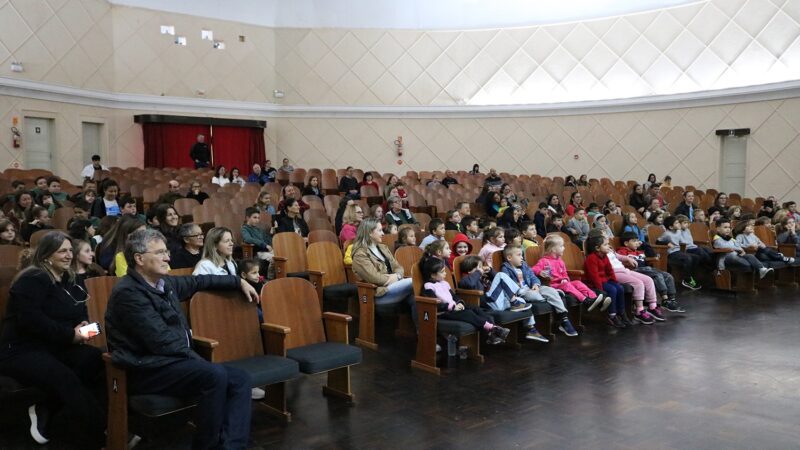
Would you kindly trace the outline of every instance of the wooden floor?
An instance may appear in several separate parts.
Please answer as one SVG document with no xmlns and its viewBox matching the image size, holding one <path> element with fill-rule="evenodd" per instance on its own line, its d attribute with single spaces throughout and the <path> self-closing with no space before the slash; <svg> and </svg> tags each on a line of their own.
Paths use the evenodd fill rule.
<svg viewBox="0 0 800 450">
<path fill-rule="evenodd" d="M 304 378 L 290 383 L 287 399 L 295 420 L 283 426 L 256 408 L 253 419 L 252 448 L 486 448 L 759 449 L 800 449 L 800 290 L 780 288 L 755 296 L 733 296 L 702 291 L 683 295 L 683 302 L 691 311 L 684 318 L 672 314 L 666 323 L 617 331 L 599 323 L 587 324 L 587 331 L 577 339 L 560 336 L 552 344 L 526 343 L 521 351 L 497 348 L 486 349 L 486 362 L 481 365 L 458 361 L 439 378 L 408 368 L 413 344 L 383 337 L 380 352 L 364 351 L 364 362 L 353 371 L 353 387 L 358 402 L 352 407 L 320 395 L 324 377 Z M 26 416 L 5 410 L 0 425 L 0 449 L 65 449 L 64 443 L 38 447 L 28 436 Z M 189 427 L 169 424 L 166 430 L 152 432 L 137 449 L 189 448 Z"/>
</svg>

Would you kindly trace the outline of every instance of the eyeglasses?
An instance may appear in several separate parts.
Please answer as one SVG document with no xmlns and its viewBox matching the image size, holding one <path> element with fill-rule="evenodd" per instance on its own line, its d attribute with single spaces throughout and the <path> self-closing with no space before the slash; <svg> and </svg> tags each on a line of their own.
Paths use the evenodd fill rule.
<svg viewBox="0 0 800 450">
<path fill-rule="evenodd" d="M 150 253 L 163 258 L 165 256 L 169 258 L 171 254 L 169 250 L 165 249 L 162 250 L 160 250 L 152 252 L 151 251 L 141 252 L 141 254 L 143 254 Z"/>
<path fill-rule="evenodd" d="M 73 285 L 73 286 L 78 288 L 83 294 L 86 297 L 82 300 L 78 300 L 70 293 L 68 289 L 62 288 L 62 289 L 73 301 L 75 306 L 82 304 L 85 304 L 89 299 L 89 294 L 84 288 L 77 284 Z"/>
<path fill-rule="evenodd" d="M 183 236 L 186 238 L 191 238 L 204 237 L 204 235 L 202 234 L 193 234 L 195 235 L 191 235 Z"/>
</svg>

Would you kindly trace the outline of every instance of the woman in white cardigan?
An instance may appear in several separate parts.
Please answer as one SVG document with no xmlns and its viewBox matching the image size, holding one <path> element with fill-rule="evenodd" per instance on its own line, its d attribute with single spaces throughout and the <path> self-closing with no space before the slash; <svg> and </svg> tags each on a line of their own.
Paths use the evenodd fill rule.
<svg viewBox="0 0 800 450">
<path fill-rule="evenodd" d="M 232 257 L 234 248 L 234 244 L 231 231 L 225 227 L 215 227 L 208 231 L 205 240 L 201 259 L 194 268 L 193 275 L 232 275 L 239 276 L 236 265 Z"/>
</svg>

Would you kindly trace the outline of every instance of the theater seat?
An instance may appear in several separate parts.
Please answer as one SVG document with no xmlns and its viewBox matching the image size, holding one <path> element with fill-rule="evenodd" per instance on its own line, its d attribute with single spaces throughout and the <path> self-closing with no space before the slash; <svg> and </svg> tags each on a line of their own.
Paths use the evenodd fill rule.
<svg viewBox="0 0 800 450">
<path fill-rule="evenodd" d="M 287 350 L 286 354 L 287 358 L 296 361 L 301 372 L 311 374 L 326 372 L 330 370 L 360 363 L 362 359 L 362 354 L 361 349 L 350 345 L 333 342 L 323 342 L 315 344 L 307 345 L 302 347 L 298 347 Z"/>
</svg>

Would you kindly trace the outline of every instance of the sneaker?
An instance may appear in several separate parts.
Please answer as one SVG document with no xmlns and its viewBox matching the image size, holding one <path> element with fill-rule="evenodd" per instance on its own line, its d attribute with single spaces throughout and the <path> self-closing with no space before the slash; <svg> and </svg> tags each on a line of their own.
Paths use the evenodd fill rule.
<svg viewBox="0 0 800 450">
<path fill-rule="evenodd" d="M 790 264 L 794 264 L 795 262 L 795 258 L 791 257 L 783 257 L 783 261 L 786 263 Z"/>
<path fill-rule="evenodd" d="M 436 345 L 436 353 L 441 352 L 442 348 L 441 345 L 437 344 Z"/>
<path fill-rule="evenodd" d="M 763 279 L 766 275 L 774 270 L 773 268 L 769 268 L 763 267 L 758 270 L 759 279 Z"/>
<path fill-rule="evenodd" d="M 607 316 L 607 323 L 611 326 L 612 326 L 616 328 L 623 329 L 627 327 L 626 324 L 620 319 L 619 315 L 609 316 L 611 315 Z"/>
<path fill-rule="evenodd" d="M 702 288 L 702 287 L 693 277 L 689 279 L 692 287 L 691 288 L 691 289 L 696 290 L 698 290 Z"/>
<path fill-rule="evenodd" d="M 265 398 L 265 390 L 257 387 L 251 389 L 251 399 L 254 400 L 260 400 Z"/>
<path fill-rule="evenodd" d="M 135 434 L 129 433 L 129 438 L 128 442 L 127 447 L 129 450 L 134 448 L 134 447 L 138 445 L 142 439 L 141 436 L 139 436 Z"/>
<path fill-rule="evenodd" d="M 619 317 L 621 321 L 626 327 L 630 327 L 633 326 L 633 322 L 628 318 L 626 314 L 622 313 L 616 315 Z"/>
<path fill-rule="evenodd" d="M 591 311 L 593 310 L 597 307 L 603 304 L 604 296 L 603 294 L 599 294 L 589 306 L 587 311 Z"/>
<path fill-rule="evenodd" d="M 536 328 L 530 328 L 525 337 L 526 339 L 531 340 L 540 341 L 538 342 L 548 343 L 549 341 L 547 338 L 540 334 Z"/>
<path fill-rule="evenodd" d="M 603 312 L 607 310 L 611 304 L 612 302 L 612 298 L 610 297 L 605 297 L 601 306 L 600 311 Z"/>
<path fill-rule="evenodd" d="M 661 322 L 665 321 L 666 319 L 664 318 L 662 309 L 658 306 L 657 306 L 653 309 L 648 309 L 647 311 L 652 318 L 656 321 Z"/>
<path fill-rule="evenodd" d="M 492 333 L 503 341 L 505 342 L 510 332 L 510 329 L 495 325 L 492 331 Z"/>
<path fill-rule="evenodd" d="M 689 289 L 694 289 L 692 281 L 688 279 L 685 279 L 681 281 L 681 285 Z"/>
<path fill-rule="evenodd" d="M 485 342 L 489 345 L 497 345 L 501 344 L 505 341 L 504 340 L 498 336 L 494 335 L 490 335 Z"/>
<path fill-rule="evenodd" d="M 685 313 L 686 311 L 681 307 L 679 305 L 676 300 L 667 300 L 662 303 L 663 308 L 669 311 L 675 313 Z"/>
<path fill-rule="evenodd" d="M 28 408 L 28 414 L 31 422 L 30 429 L 30 433 L 33 439 L 39 444 L 45 444 L 49 442 L 49 439 L 45 437 L 45 431 L 49 415 L 46 409 L 43 405 L 34 404 Z"/>
<path fill-rule="evenodd" d="M 562 320 L 560 325 L 559 326 L 559 330 L 563 332 L 566 335 L 571 337 L 578 336 L 578 333 L 573 326 L 569 320 L 569 319 L 564 318 L 566 319 Z"/>
<path fill-rule="evenodd" d="M 654 323 L 654 319 L 653 318 L 646 310 L 643 310 L 638 313 L 634 315 L 634 320 L 646 325 L 649 325 Z"/>
<path fill-rule="evenodd" d="M 529 310 L 532 306 L 533 305 L 525 302 L 525 301 L 517 299 L 511 302 L 511 306 L 510 310 L 514 312 L 517 312 Z"/>
</svg>

